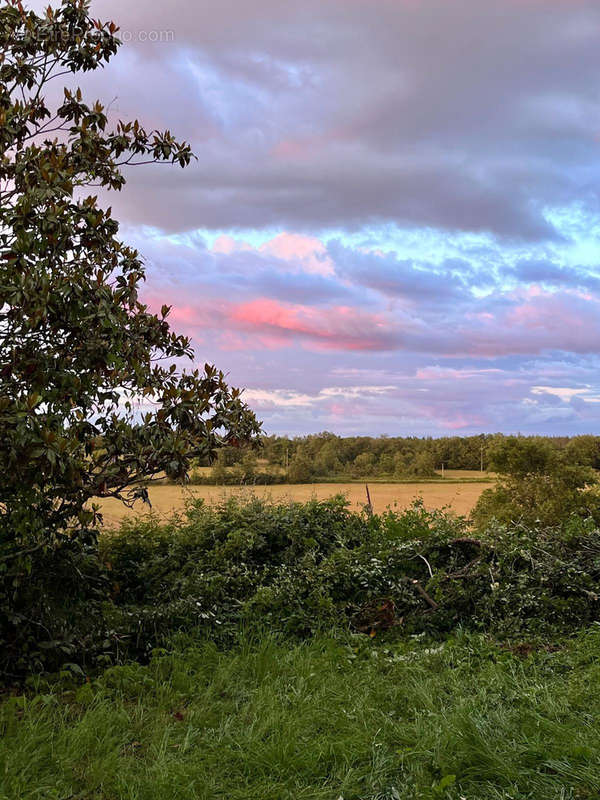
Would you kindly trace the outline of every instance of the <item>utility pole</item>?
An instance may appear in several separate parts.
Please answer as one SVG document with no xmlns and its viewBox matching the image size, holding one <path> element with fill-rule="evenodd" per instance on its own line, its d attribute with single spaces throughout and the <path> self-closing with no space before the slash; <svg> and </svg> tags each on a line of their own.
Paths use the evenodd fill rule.
<svg viewBox="0 0 600 800">
<path fill-rule="evenodd" d="M 480 456 L 480 470 L 483 474 L 484 470 L 484 446 L 482 443 L 481 447 Z"/>
<path fill-rule="evenodd" d="M 442 480 L 444 477 L 444 462 L 442 462 L 441 464 Z"/>
</svg>

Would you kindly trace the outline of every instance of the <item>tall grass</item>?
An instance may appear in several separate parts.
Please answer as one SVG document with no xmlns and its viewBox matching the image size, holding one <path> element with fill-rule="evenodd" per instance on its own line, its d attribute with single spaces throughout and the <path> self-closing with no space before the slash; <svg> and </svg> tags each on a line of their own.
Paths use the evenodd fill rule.
<svg viewBox="0 0 600 800">
<path fill-rule="evenodd" d="M 9 699 L 0 706 L 0 796 L 3 800 L 43 798 L 155 800 L 301 800 L 447 798 L 471 800 L 589 798 L 600 797 L 600 710 L 597 699 L 600 674 L 600 629 L 595 626 L 562 647 L 519 656 L 480 636 L 461 634 L 441 645 L 416 638 L 386 646 L 355 635 L 341 642 L 322 637 L 293 647 L 266 636 L 225 653 L 208 643 L 155 654 L 148 666 L 132 665 L 111 668 L 93 683 L 62 693 L 39 686 L 35 697 Z"/>
</svg>

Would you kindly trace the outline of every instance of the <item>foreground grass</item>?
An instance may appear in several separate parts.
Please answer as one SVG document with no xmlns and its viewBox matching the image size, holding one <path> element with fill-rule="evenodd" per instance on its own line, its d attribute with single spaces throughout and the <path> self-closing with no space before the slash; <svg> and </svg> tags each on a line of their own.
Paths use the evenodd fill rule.
<svg viewBox="0 0 600 800">
<path fill-rule="evenodd" d="M 524 658 L 480 637 L 462 636 L 443 644 L 428 644 L 415 639 L 403 644 L 379 645 L 357 636 L 343 643 L 322 639 L 294 647 L 267 639 L 224 654 L 209 644 L 156 655 L 149 666 L 113 667 L 95 682 L 71 691 L 41 693 L 28 699 L 11 698 L 0 705 L 0 798 L 18 798 L 163 800 L 201 798 L 241 800 L 337 800 L 419 798 L 490 798 L 596 798 L 600 796 L 600 629 L 595 627 L 555 651 L 542 648 Z"/>
</svg>

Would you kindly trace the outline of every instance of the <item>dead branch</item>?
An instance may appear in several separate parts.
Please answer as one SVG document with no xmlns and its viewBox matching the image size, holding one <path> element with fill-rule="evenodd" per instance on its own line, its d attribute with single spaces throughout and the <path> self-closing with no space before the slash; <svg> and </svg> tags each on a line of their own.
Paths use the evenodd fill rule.
<svg viewBox="0 0 600 800">
<path fill-rule="evenodd" d="M 412 579 L 411 583 L 417 591 L 423 598 L 433 610 L 436 610 L 439 606 L 423 588 L 417 579 Z"/>
</svg>

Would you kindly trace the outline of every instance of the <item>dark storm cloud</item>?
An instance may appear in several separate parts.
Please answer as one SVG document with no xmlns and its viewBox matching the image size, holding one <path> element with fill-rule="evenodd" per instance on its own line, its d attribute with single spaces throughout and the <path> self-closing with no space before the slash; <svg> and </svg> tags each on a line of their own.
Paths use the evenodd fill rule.
<svg viewBox="0 0 600 800">
<path fill-rule="evenodd" d="M 168 229 L 281 226 L 298 229 L 351 228 L 377 221 L 467 231 L 486 231 L 524 241 L 556 237 L 543 209 L 579 201 L 598 209 L 600 108 L 600 7 L 596 2 L 519 0 L 429 0 L 422 2 L 311 0 L 306 3 L 180 1 L 159 5 L 96 0 L 94 14 L 114 16 L 131 39 L 96 88 L 118 95 L 118 106 L 158 124 L 163 121 L 193 142 L 200 161 L 186 173 L 157 170 L 134 173 L 123 208 L 131 221 L 145 221 Z M 172 31 L 172 41 L 152 44 L 138 39 L 141 30 Z"/>
</svg>

